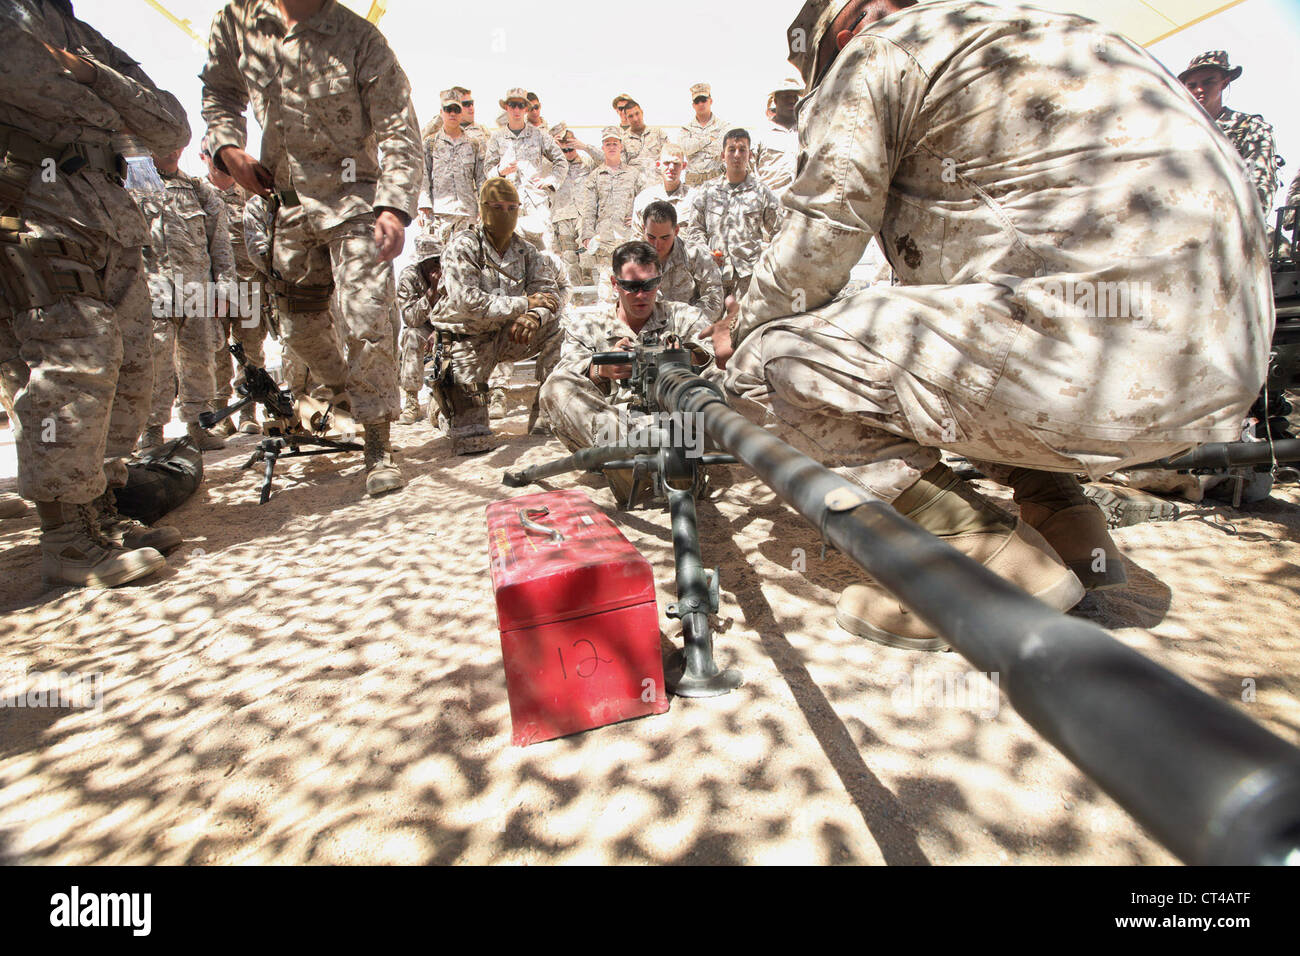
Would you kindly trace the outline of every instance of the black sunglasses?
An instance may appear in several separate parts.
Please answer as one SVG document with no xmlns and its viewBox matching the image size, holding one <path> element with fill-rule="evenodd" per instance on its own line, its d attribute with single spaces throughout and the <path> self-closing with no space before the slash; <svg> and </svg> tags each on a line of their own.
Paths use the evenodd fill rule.
<svg viewBox="0 0 1300 956">
<path fill-rule="evenodd" d="M 705 96 L 697 96 L 691 101 L 695 104 L 703 103 L 708 101 L 709 97 Z"/>
<path fill-rule="evenodd" d="M 470 107 L 474 106 L 474 100 L 472 99 L 461 100 L 463 107 Z"/>
<path fill-rule="evenodd" d="M 507 101 L 506 106 L 508 108 L 529 109 L 529 104 L 525 102 L 511 101 Z"/>
<path fill-rule="evenodd" d="M 651 291 L 655 290 L 660 284 L 662 280 L 663 276 L 657 276 L 653 278 L 642 280 L 630 280 L 614 277 L 614 280 L 619 287 L 625 291 L 632 294 Z"/>
<path fill-rule="evenodd" d="M 442 107 L 443 111 L 455 113 L 461 113 L 462 109 L 459 105 L 453 104 L 449 104 Z"/>
<path fill-rule="evenodd" d="M 576 149 L 572 147 L 562 147 L 562 153 L 567 154 L 576 152 Z"/>
</svg>

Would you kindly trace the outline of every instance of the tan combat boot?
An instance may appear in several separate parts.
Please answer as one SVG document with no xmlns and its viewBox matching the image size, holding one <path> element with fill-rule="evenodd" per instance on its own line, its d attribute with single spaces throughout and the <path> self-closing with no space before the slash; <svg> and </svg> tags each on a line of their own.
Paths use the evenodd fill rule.
<svg viewBox="0 0 1300 956">
<path fill-rule="evenodd" d="M 163 525 L 150 527 L 135 519 L 119 512 L 116 505 L 116 497 L 113 489 L 109 488 L 102 496 L 93 503 L 97 510 L 98 523 L 102 534 L 117 546 L 129 550 L 151 548 L 161 553 L 166 554 L 180 545 L 183 539 L 179 531 L 174 527 Z"/>
<path fill-rule="evenodd" d="M 233 436 L 236 432 L 236 425 L 229 416 L 216 423 L 211 430 L 212 434 L 219 436 L 226 437 Z M 217 412 L 224 408 L 226 403 L 217 399 L 208 403 L 208 407 L 212 412 Z"/>
<path fill-rule="evenodd" d="M 256 418 L 256 414 L 252 406 L 247 406 L 239 413 L 239 422 L 238 431 L 243 434 L 254 435 L 262 433 L 262 429 Z"/>
<path fill-rule="evenodd" d="M 165 558 L 156 550 L 149 547 L 127 550 L 117 546 L 102 534 L 98 525 L 96 512 L 92 504 L 65 504 L 58 502 L 36 502 L 41 522 L 40 546 L 42 561 L 42 580 L 48 586 L 73 586 L 114 587 L 144 577 L 166 566 Z"/>
<path fill-rule="evenodd" d="M 1008 477 L 1023 520 L 1037 530 L 1058 555 L 1080 580 L 1086 590 L 1105 590 L 1123 586 L 1128 580 L 1121 553 L 1108 532 L 1106 514 L 1085 496 L 1083 487 L 1072 475 L 1015 468 Z"/>
<path fill-rule="evenodd" d="M 405 391 L 403 410 L 398 420 L 398 424 L 403 425 L 410 425 L 416 423 L 421 416 L 421 409 L 417 391 Z"/>
<path fill-rule="evenodd" d="M 364 454 L 367 494 L 373 497 L 402 488 L 406 483 L 396 463 L 391 450 L 389 435 L 390 427 L 388 422 L 364 424 Z"/>
<path fill-rule="evenodd" d="M 507 413 L 507 398 L 504 390 L 500 388 L 493 388 L 489 398 L 489 418 L 492 420 L 499 420 L 505 418 Z"/>
<path fill-rule="evenodd" d="M 157 447 L 162 445 L 165 442 L 163 426 L 155 426 L 151 425 L 147 426 L 140 440 L 139 445 L 140 449 L 148 449 Z"/>
<path fill-rule="evenodd" d="M 1055 609 L 1066 610 L 1083 598 L 1084 590 L 1074 573 L 1064 564 L 1038 532 L 988 501 L 941 463 L 932 468 L 893 502 L 897 511 L 963 553 Z M 836 621 L 849 632 L 889 646 L 914 650 L 937 651 L 945 648 L 947 643 L 889 592 L 873 583 L 846 587 L 837 604 Z"/>
<path fill-rule="evenodd" d="M 196 423 L 188 423 L 187 428 L 187 435 L 200 451 L 218 450 L 225 447 L 225 440 L 208 430 L 203 429 Z"/>
<path fill-rule="evenodd" d="M 10 493 L 0 493 L 0 519 L 7 519 L 22 516 L 27 512 L 27 505 L 20 496 Z"/>
</svg>

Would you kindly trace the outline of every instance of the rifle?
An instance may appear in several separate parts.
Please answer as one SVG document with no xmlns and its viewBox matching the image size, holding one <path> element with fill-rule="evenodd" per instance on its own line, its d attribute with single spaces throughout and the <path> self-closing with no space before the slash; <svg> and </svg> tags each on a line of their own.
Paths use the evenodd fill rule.
<svg viewBox="0 0 1300 956">
<path fill-rule="evenodd" d="M 305 396 L 296 398 L 289 388 L 279 386 L 264 369 L 249 363 L 241 342 L 227 346 L 243 373 L 243 380 L 235 388 L 240 400 L 219 410 L 202 412 L 199 417 L 199 425 L 207 430 L 252 404 L 261 404 L 265 414 L 263 428 L 265 435 L 241 470 L 246 470 L 259 461 L 266 465 L 258 503 L 269 501 L 276 462 L 282 457 L 297 457 L 360 450 L 364 447 L 359 442 L 329 438 L 326 433 L 341 426 L 345 434 L 354 432 L 355 428 L 350 419 L 340 422 L 340 413 L 334 405 Z"/>
<path fill-rule="evenodd" d="M 599 355 L 593 361 L 631 363 L 646 406 L 698 416 L 705 434 L 727 453 L 713 459 L 742 462 L 843 554 L 904 603 L 981 672 L 998 672 L 1011 704 L 1025 720 L 1185 862 L 1204 864 L 1282 863 L 1300 861 L 1300 751 L 1224 701 L 1211 696 L 1118 641 L 1094 623 L 1054 611 L 848 482 L 727 407 L 722 391 L 696 374 L 684 349 L 650 349 Z M 505 483 L 512 487 L 575 468 L 626 464 L 615 456 L 642 448 L 587 449 L 561 461 L 505 475 Z M 689 516 L 674 514 L 674 549 L 679 569 L 679 601 L 671 610 L 682 610 L 682 549 L 698 562 L 698 541 L 691 537 L 685 550 L 679 544 L 694 529 L 692 500 Z M 674 449 L 657 448 L 661 486 L 683 465 Z M 703 608 L 717 608 L 716 588 L 707 595 L 691 592 L 690 613 L 708 621 Z M 667 487 L 670 505 L 690 497 Z M 727 681 L 713 677 L 712 693 L 724 693 Z M 704 696 L 689 684 L 683 696 Z"/>
</svg>

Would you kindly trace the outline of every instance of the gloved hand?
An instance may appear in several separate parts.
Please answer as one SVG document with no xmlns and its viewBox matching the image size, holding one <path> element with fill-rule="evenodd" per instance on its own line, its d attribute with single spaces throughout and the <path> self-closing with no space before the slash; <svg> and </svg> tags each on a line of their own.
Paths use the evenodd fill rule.
<svg viewBox="0 0 1300 956">
<path fill-rule="evenodd" d="M 550 293 L 533 293 L 528 296 L 528 306 L 530 310 L 543 309 L 553 312 L 558 311 L 559 303 L 557 296 Z"/>
<path fill-rule="evenodd" d="M 525 345 L 530 345 L 541 324 L 536 314 L 530 311 L 514 319 L 509 326 L 509 334 L 512 342 Z"/>
</svg>

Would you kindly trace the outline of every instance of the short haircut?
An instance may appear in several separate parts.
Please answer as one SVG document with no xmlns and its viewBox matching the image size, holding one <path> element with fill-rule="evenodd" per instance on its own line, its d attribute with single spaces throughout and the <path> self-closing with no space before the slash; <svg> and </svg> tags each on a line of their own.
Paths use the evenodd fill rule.
<svg viewBox="0 0 1300 956">
<path fill-rule="evenodd" d="M 667 142 L 661 147 L 660 154 L 660 161 L 666 155 L 679 157 L 684 163 L 685 159 L 685 152 L 683 147 L 679 144 L 675 142 Z"/>
<path fill-rule="evenodd" d="M 748 146 L 751 142 L 751 137 L 747 130 L 740 128 L 733 128 L 724 135 L 722 146 L 725 151 L 727 142 L 734 140 L 744 140 Z"/>
<path fill-rule="evenodd" d="M 643 226 L 651 220 L 676 227 L 678 221 L 676 211 L 672 204 L 661 200 L 657 200 L 647 205 L 643 211 L 642 216 Z"/>
<path fill-rule="evenodd" d="M 660 268 L 657 253 L 649 243 L 642 241 L 631 241 L 622 244 L 614 250 L 612 258 L 613 275 L 620 278 L 622 267 L 629 262 L 644 266 L 653 265 L 658 272 Z"/>
</svg>

